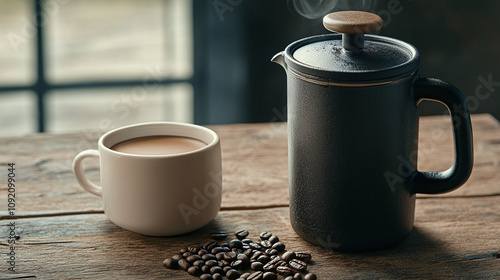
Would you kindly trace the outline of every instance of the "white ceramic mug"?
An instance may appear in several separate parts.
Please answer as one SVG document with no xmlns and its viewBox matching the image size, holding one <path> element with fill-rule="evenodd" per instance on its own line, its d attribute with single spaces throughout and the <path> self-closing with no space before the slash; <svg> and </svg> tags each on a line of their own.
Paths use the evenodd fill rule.
<svg viewBox="0 0 500 280">
<path fill-rule="evenodd" d="M 218 135 L 210 129 L 196 125 L 170 122 L 154 122 L 127 126 L 110 131 L 101 136 L 98 142 L 98 150 L 86 150 L 76 156 L 73 163 L 73 169 L 77 181 L 86 190 L 94 195 L 101 196 L 105 214 L 114 223 L 124 228 L 141 234 L 153 236 L 167 236 L 181 234 L 201 228 L 215 218 L 220 208 L 222 191 L 222 175 L 220 141 Z M 113 145 L 130 139 L 148 136 L 173 136 L 190 137 L 206 143 L 204 147 L 189 152 L 167 155 L 143 155 L 123 153 L 110 149 Z M 81 162 L 88 157 L 100 158 L 100 166 L 101 186 L 92 182 L 85 176 Z"/>
</svg>

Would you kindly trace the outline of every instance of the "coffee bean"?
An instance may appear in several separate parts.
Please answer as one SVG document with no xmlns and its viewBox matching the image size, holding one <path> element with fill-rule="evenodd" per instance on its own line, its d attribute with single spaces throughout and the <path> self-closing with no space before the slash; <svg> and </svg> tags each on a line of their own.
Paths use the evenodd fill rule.
<svg viewBox="0 0 500 280">
<path fill-rule="evenodd" d="M 201 271 L 202 270 L 198 267 L 196 266 L 192 266 L 188 268 L 187 271 L 190 275 L 195 275 L 195 276 L 199 274 Z"/>
<path fill-rule="evenodd" d="M 216 273 L 212 274 L 212 276 L 213 280 L 222 280 L 223 278 L 223 276 L 219 273 Z"/>
<path fill-rule="evenodd" d="M 236 257 L 236 259 L 241 260 L 244 262 L 249 261 L 249 257 L 246 254 L 242 253 L 238 253 Z"/>
<path fill-rule="evenodd" d="M 177 268 L 178 264 L 178 261 L 176 259 L 172 258 L 168 258 L 163 261 L 163 265 L 168 268 L 171 269 Z"/>
<path fill-rule="evenodd" d="M 178 266 L 182 269 L 186 271 L 187 271 L 190 266 L 191 266 L 189 262 L 185 259 L 183 258 L 178 261 Z"/>
<path fill-rule="evenodd" d="M 243 262 L 240 260 L 236 260 L 232 261 L 230 265 L 233 269 L 240 270 L 243 266 Z"/>
<path fill-rule="evenodd" d="M 276 255 L 278 254 L 278 250 L 271 248 L 269 248 L 265 250 L 265 254 L 268 255 Z"/>
<path fill-rule="evenodd" d="M 253 242 L 253 240 L 251 239 L 245 238 L 241 240 L 243 242 L 241 243 L 248 244 Z"/>
<path fill-rule="evenodd" d="M 302 274 L 299 273 L 295 273 L 294 277 L 293 275 L 293 280 L 303 280 Z"/>
<path fill-rule="evenodd" d="M 267 239 L 272 243 L 274 244 L 275 243 L 279 241 L 279 238 L 277 236 L 273 235 Z"/>
<path fill-rule="evenodd" d="M 279 258 L 280 261 L 282 259 L 277 255 L 271 255 L 269 256 L 271 260 L 273 260 L 277 258 Z"/>
<path fill-rule="evenodd" d="M 263 266 L 263 271 L 269 272 L 273 272 L 276 271 L 276 264 L 269 262 L 267 263 Z"/>
<path fill-rule="evenodd" d="M 275 255 L 274 255 L 268 263 L 264 265 L 263 269 L 265 270 L 263 271 L 269 271 L 273 272 L 275 271 L 277 266 L 283 265 L 287 265 L 286 264 L 279 256 Z"/>
<path fill-rule="evenodd" d="M 271 260 L 269 256 L 265 255 L 262 255 L 258 257 L 257 260 L 258 261 L 265 264 L 266 263 L 267 263 Z"/>
<path fill-rule="evenodd" d="M 304 280 L 317 280 L 317 276 L 316 275 L 312 273 L 309 273 L 304 276 Z"/>
<path fill-rule="evenodd" d="M 226 238 L 227 237 L 227 233 L 224 231 L 215 231 L 217 232 L 212 232 L 211 234 L 211 238 L 215 240 L 222 240 Z"/>
<path fill-rule="evenodd" d="M 224 272 L 222 268 L 223 267 L 218 266 L 214 266 L 210 268 L 210 273 L 213 274 L 220 273 L 218 274 L 223 274 Z"/>
<path fill-rule="evenodd" d="M 235 236 L 240 240 L 241 240 L 247 237 L 249 234 L 248 230 L 242 229 L 244 230 L 240 230 L 235 232 Z"/>
<path fill-rule="evenodd" d="M 276 268 L 276 272 L 284 277 L 291 276 L 295 274 L 295 272 L 292 268 L 285 266 L 279 266 Z"/>
<path fill-rule="evenodd" d="M 255 251 L 251 257 L 251 260 L 255 260 L 260 256 L 264 254 L 260 251 Z"/>
<path fill-rule="evenodd" d="M 247 279 L 248 280 L 262 280 L 263 278 L 263 274 L 265 274 L 261 271 L 255 271 L 257 272 L 253 272 Z"/>
<path fill-rule="evenodd" d="M 192 245 L 188 246 L 187 250 L 192 253 L 195 254 L 201 249 L 201 247 L 197 245 Z"/>
<path fill-rule="evenodd" d="M 260 236 L 261 240 L 265 240 L 269 239 L 272 235 L 272 233 L 268 232 L 262 232 L 261 234 L 260 232 L 259 238 Z"/>
<path fill-rule="evenodd" d="M 215 255 L 216 259 L 217 260 L 219 261 L 224 259 L 225 253 L 226 252 L 220 252 Z"/>
<path fill-rule="evenodd" d="M 237 248 L 241 249 L 243 245 L 243 244 L 240 240 L 236 239 L 229 241 L 229 248 Z"/>
<path fill-rule="evenodd" d="M 202 258 L 202 257 L 198 255 L 191 255 L 187 257 L 186 256 L 186 260 L 191 263 L 195 262 L 195 261 L 203 259 Z"/>
<path fill-rule="evenodd" d="M 224 253 L 224 259 L 230 261 L 235 259 L 237 255 L 237 253 L 235 252 L 228 252 Z"/>
<path fill-rule="evenodd" d="M 211 274 L 203 274 L 200 276 L 200 280 L 213 280 L 213 278 Z"/>
<path fill-rule="evenodd" d="M 227 242 L 223 242 L 218 245 L 221 247 L 229 247 L 229 244 Z"/>
<path fill-rule="evenodd" d="M 250 260 L 248 256 L 244 254 L 238 254 L 236 258 L 236 259 L 241 261 L 243 266 L 243 267 L 247 267 L 250 263 Z"/>
<path fill-rule="evenodd" d="M 296 256 L 295 252 L 289 251 L 288 251 L 284 253 L 283 254 L 281 257 L 284 261 L 289 262 L 291 260 L 296 258 Z"/>
<path fill-rule="evenodd" d="M 205 266 L 206 265 L 209 267 L 213 267 L 218 265 L 218 262 L 215 260 L 208 260 L 205 262 Z"/>
<path fill-rule="evenodd" d="M 247 255 L 248 257 L 252 257 L 251 256 L 253 253 L 253 249 L 245 249 L 247 250 L 243 251 L 243 254 Z"/>
<path fill-rule="evenodd" d="M 206 265 L 203 265 L 201 268 L 201 272 L 204 274 L 209 273 L 210 271 L 210 267 Z"/>
<path fill-rule="evenodd" d="M 236 279 L 240 277 L 240 273 L 236 270 L 235 269 L 231 269 L 226 272 L 226 277 L 229 279 Z"/>
<path fill-rule="evenodd" d="M 176 261 L 180 260 L 182 257 L 181 255 L 177 254 L 175 255 L 173 255 L 172 258 L 173 259 Z"/>
<path fill-rule="evenodd" d="M 204 261 L 211 260 L 215 260 L 216 258 L 216 256 L 212 254 L 209 253 L 207 254 L 202 255 L 202 260 Z"/>
<path fill-rule="evenodd" d="M 206 242 L 203 246 L 203 248 L 207 250 L 207 251 L 211 251 L 213 248 L 218 246 L 218 243 L 215 241 L 210 241 Z"/>
<path fill-rule="evenodd" d="M 204 254 L 209 254 L 208 250 L 204 249 L 200 249 L 196 254 L 200 255 L 201 256 L 206 255 Z"/>
<path fill-rule="evenodd" d="M 268 249 L 266 248 L 271 248 L 273 244 L 268 240 L 264 240 L 260 242 L 260 244 L 262 247 Z"/>
<path fill-rule="evenodd" d="M 181 255 L 185 253 L 186 251 L 187 253 L 187 249 L 185 248 L 184 248 L 179 251 Z"/>
<path fill-rule="evenodd" d="M 224 268 L 224 267 L 229 266 L 230 266 L 231 262 L 230 260 L 222 260 L 218 262 L 218 265 Z"/>
<path fill-rule="evenodd" d="M 296 269 L 300 271 L 305 271 L 307 268 L 307 264 L 303 261 L 297 259 L 293 259 L 288 262 L 288 263 L 290 267 Z"/>
<path fill-rule="evenodd" d="M 275 265 L 278 266 L 287 266 L 288 267 L 289 266 L 288 263 L 282 260 L 280 261 Z"/>
<path fill-rule="evenodd" d="M 243 252 L 243 250 L 239 248 L 231 248 L 232 253 L 233 252 L 236 252 L 237 254 Z"/>
<path fill-rule="evenodd" d="M 276 264 L 281 261 L 282 261 L 281 257 L 280 257 L 276 255 L 272 256 L 270 256 L 271 260 L 270 263 L 275 264 Z"/>
<path fill-rule="evenodd" d="M 294 280 L 293 276 L 288 276 L 284 279 L 287 280 Z"/>
<path fill-rule="evenodd" d="M 204 265 L 204 261 L 202 260 L 196 260 L 198 261 L 195 261 L 191 264 L 194 266 L 200 267 L 200 268 Z"/>
<path fill-rule="evenodd" d="M 228 273 L 226 272 L 232 269 L 229 265 L 224 267 L 223 268 L 224 273 Z"/>
<path fill-rule="evenodd" d="M 190 252 L 185 252 L 182 254 L 182 258 L 187 258 L 189 256 L 194 255 Z"/>
<path fill-rule="evenodd" d="M 246 272 L 246 273 L 241 274 L 239 279 L 244 279 L 245 280 L 252 274 L 250 272 Z"/>
<path fill-rule="evenodd" d="M 210 253 L 216 255 L 216 254 L 221 252 L 225 252 L 225 249 L 222 247 L 215 247 L 211 249 Z"/>
<path fill-rule="evenodd" d="M 277 275 L 273 272 L 265 272 L 262 279 L 265 280 L 277 280 Z"/>
<path fill-rule="evenodd" d="M 304 252 L 296 252 L 296 259 L 301 260 L 307 263 L 311 261 L 312 257 L 310 253 Z"/>
<path fill-rule="evenodd" d="M 285 249 L 285 245 L 281 242 L 277 242 L 273 244 L 272 247 L 274 249 L 275 249 L 280 252 L 284 250 Z"/>
<path fill-rule="evenodd" d="M 258 271 L 263 271 L 263 268 L 264 264 L 260 262 L 256 261 L 255 262 L 251 262 L 250 266 L 251 270 Z"/>
<path fill-rule="evenodd" d="M 255 250 L 261 250 L 262 248 L 262 246 L 254 242 L 250 243 L 247 245 L 251 247 L 249 248 L 251 248 Z"/>
</svg>

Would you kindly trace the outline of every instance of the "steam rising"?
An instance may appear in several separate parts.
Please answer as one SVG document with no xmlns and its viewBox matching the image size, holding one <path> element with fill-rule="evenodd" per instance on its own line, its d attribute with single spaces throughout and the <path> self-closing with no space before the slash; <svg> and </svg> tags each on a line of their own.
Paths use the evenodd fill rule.
<svg viewBox="0 0 500 280">
<path fill-rule="evenodd" d="M 288 5 L 291 6 L 302 16 L 309 19 L 316 19 L 321 18 L 327 14 L 334 11 L 351 10 L 358 10 L 367 11 L 371 10 L 374 6 L 376 0 L 288 0 Z"/>
</svg>

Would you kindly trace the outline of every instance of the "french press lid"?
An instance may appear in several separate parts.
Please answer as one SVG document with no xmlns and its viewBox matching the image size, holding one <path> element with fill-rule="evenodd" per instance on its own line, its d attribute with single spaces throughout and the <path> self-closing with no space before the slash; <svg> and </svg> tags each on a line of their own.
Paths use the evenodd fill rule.
<svg viewBox="0 0 500 280">
<path fill-rule="evenodd" d="M 305 75 L 309 78 L 339 82 L 362 82 L 397 79 L 416 71 L 419 64 L 419 57 L 417 49 L 408 43 L 395 39 L 381 36 L 364 34 L 377 32 L 383 25 L 382 19 L 377 15 L 371 13 L 358 11 L 343 11 L 329 14 L 323 18 L 323 24 L 326 29 L 338 33 L 315 36 L 302 39 L 294 42 L 285 49 L 285 61 L 289 69 L 300 75 Z"/>
</svg>

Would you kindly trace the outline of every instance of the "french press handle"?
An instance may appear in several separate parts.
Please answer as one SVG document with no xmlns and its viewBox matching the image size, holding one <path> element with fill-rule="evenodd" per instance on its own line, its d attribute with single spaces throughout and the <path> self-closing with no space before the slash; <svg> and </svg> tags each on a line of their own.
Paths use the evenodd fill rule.
<svg viewBox="0 0 500 280">
<path fill-rule="evenodd" d="M 448 170 L 439 172 L 424 172 L 416 171 L 411 179 L 414 193 L 437 194 L 448 192 L 453 190 L 459 187 L 466 182 L 472 172 L 473 162 L 473 144 L 471 122 L 466 100 L 457 88 L 450 84 L 440 80 L 431 78 L 418 78 L 413 84 L 416 105 L 425 99 L 442 102 L 449 110 L 452 121 L 455 146 L 455 159 L 453 164 Z"/>
</svg>

